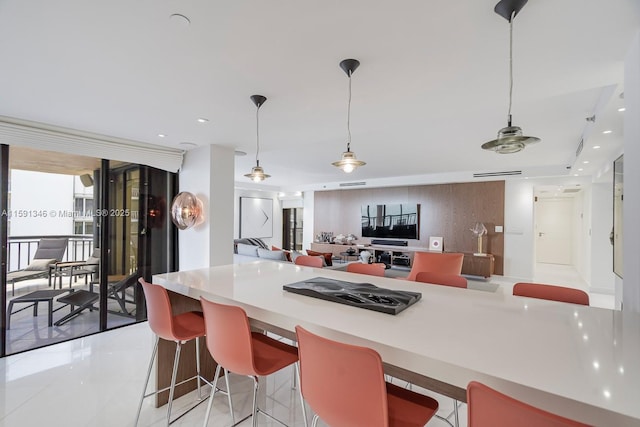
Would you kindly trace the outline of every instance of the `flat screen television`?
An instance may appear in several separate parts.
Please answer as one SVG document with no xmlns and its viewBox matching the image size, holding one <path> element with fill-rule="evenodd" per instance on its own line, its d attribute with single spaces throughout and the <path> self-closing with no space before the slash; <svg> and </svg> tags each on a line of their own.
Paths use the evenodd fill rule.
<svg viewBox="0 0 640 427">
<path fill-rule="evenodd" d="M 419 230 L 420 204 L 385 204 L 383 205 L 361 205 L 362 237 L 385 238 L 412 239 L 419 239 Z"/>
</svg>

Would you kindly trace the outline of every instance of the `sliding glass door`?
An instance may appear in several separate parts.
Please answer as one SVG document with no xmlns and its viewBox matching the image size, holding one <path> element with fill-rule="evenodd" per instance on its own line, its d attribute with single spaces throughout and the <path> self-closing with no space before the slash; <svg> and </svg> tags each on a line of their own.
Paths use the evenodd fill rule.
<svg viewBox="0 0 640 427">
<path fill-rule="evenodd" d="M 1 303 L 4 308 L 1 315 L 0 357 L 129 324 L 146 318 L 143 293 L 137 279 L 144 276 L 149 281 L 152 274 L 175 270 L 177 233 L 169 218 L 168 207 L 177 187 L 177 178 L 175 174 L 142 165 L 0 145 L 0 236 L 5 243 L 0 251 L 1 270 L 0 275 Z"/>
</svg>

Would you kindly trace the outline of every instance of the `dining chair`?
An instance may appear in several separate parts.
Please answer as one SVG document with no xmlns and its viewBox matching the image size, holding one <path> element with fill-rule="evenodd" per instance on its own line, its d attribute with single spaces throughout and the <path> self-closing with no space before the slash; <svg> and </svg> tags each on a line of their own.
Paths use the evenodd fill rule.
<svg viewBox="0 0 640 427">
<path fill-rule="evenodd" d="M 515 426 L 522 427 L 586 427 L 587 425 L 557 415 L 540 409 L 501 393 L 479 382 L 473 381 L 468 384 L 467 389 L 468 427 L 511 427 Z"/>
<path fill-rule="evenodd" d="M 203 316 L 201 312 L 192 311 L 176 315 L 172 314 L 172 309 L 167 290 L 161 286 L 149 283 L 140 277 L 140 282 L 144 291 L 149 326 L 156 336 L 155 343 L 150 362 L 134 425 L 138 424 L 144 399 L 162 392 L 169 390 L 169 399 L 167 405 L 167 426 L 172 422 L 171 413 L 175 387 L 192 380 L 197 379 L 198 400 L 201 400 L 201 381 L 210 384 L 200 375 L 200 365 L 199 338 L 205 336 L 205 326 Z M 147 389 L 154 361 L 158 351 L 159 338 L 176 343 L 176 348 L 170 386 L 147 394 Z M 196 346 L 196 366 L 197 374 L 176 384 L 177 373 L 180 359 L 181 348 L 185 343 L 195 339 Z M 197 404 L 183 412 L 180 416 L 194 408 Z M 227 384 L 227 394 L 229 389 Z"/>
<path fill-rule="evenodd" d="M 423 252 L 422 252 L 415 252 L 412 263 L 411 271 L 405 279 L 406 280 L 416 281 L 416 275 L 420 272 L 436 272 L 446 274 L 460 275 L 462 270 L 462 266 L 464 258 L 464 254 L 460 253 Z"/>
<path fill-rule="evenodd" d="M 201 303 L 204 315 L 207 348 L 218 364 L 213 383 L 216 384 L 222 367 L 236 374 L 249 376 L 253 380 L 254 386 L 253 392 L 252 425 L 257 427 L 257 414 L 261 413 L 282 424 L 283 423 L 258 407 L 257 402 L 257 396 L 260 383 L 258 377 L 270 375 L 290 365 L 294 365 L 297 377 L 299 378 L 298 363 L 298 349 L 259 332 L 252 332 L 246 312 L 240 307 L 220 304 L 201 298 Z M 215 389 L 211 395 L 205 417 L 204 426 L 206 427 L 210 416 Z M 298 388 L 301 403 L 304 425 L 307 426 L 306 412 L 300 388 Z"/>
<path fill-rule="evenodd" d="M 589 295 L 584 291 L 577 289 L 554 285 L 518 282 L 513 286 L 513 295 L 564 302 L 585 305 L 589 305 Z"/>
<path fill-rule="evenodd" d="M 312 423 L 312 427 L 316 426 L 320 418 L 327 424 L 334 427 L 366 426 L 371 427 L 404 426 L 424 426 L 435 414 L 438 408 L 438 402 L 434 399 L 384 381 L 384 374 L 380 355 L 373 349 L 338 342 L 313 334 L 300 326 L 296 326 L 300 359 L 301 391 L 305 400 L 315 412 Z"/>
<path fill-rule="evenodd" d="M 384 277 L 385 273 L 385 263 L 377 263 L 367 264 L 356 262 L 353 263 L 347 264 L 346 271 L 352 273 L 366 274 L 369 275 Z"/>
<path fill-rule="evenodd" d="M 323 267 L 323 261 L 322 257 L 318 256 L 301 255 L 297 257 L 296 256 L 294 264 L 298 265 L 321 268 Z"/>
<path fill-rule="evenodd" d="M 463 288 L 468 288 L 468 283 L 466 278 L 459 275 L 447 274 L 429 271 L 430 272 L 419 272 L 416 276 L 416 281 L 426 283 L 440 285 Z"/>
</svg>

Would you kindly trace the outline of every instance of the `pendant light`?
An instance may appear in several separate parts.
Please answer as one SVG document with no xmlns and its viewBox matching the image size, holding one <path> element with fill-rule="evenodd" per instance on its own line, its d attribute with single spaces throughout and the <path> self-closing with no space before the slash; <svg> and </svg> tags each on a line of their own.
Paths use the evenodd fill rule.
<svg viewBox="0 0 640 427">
<path fill-rule="evenodd" d="M 338 64 L 347 75 L 349 79 L 349 92 L 348 103 L 347 126 L 347 151 L 343 152 L 340 161 L 334 162 L 331 164 L 341 169 L 346 173 L 351 173 L 358 167 L 365 165 L 366 163 L 357 159 L 355 153 L 350 150 L 351 139 L 350 122 L 351 94 L 351 76 L 361 63 L 357 60 L 353 59 L 345 59 Z"/>
<path fill-rule="evenodd" d="M 526 145 L 539 142 L 541 140 L 536 137 L 524 136 L 521 128 L 517 126 L 512 126 L 512 118 L 511 114 L 513 85 L 513 20 L 517 14 L 524 6 L 528 0 L 502 0 L 495 6 L 494 11 L 509 21 L 510 33 L 509 62 L 509 102 L 507 126 L 498 131 L 497 139 L 484 143 L 481 147 L 486 150 L 490 150 L 502 154 L 516 153 L 524 149 Z"/>
<path fill-rule="evenodd" d="M 259 148 L 260 150 L 259 141 L 259 110 L 261 106 L 266 100 L 267 98 L 261 95 L 252 95 L 250 98 L 257 107 L 256 112 L 256 147 L 257 145 L 256 154 L 256 166 L 252 167 L 251 173 L 243 175 L 248 178 L 249 178 L 255 182 L 260 182 L 270 177 L 270 175 L 264 173 L 263 169 L 259 163 Z"/>
</svg>

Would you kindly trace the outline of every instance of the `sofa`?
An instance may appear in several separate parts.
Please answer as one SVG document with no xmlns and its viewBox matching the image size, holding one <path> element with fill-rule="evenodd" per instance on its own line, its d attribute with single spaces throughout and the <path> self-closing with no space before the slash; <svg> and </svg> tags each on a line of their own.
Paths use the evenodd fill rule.
<svg viewBox="0 0 640 427">
<path fill-rule="evenodd" d="M 297 256 L 306 254 L 296 251 L 289 251 L 274 247 L 269 247 L 265 242 L 258 238 L 243 238 L 234 240 L 234 264 L 240 264 L 262 260 L 290 263 L 294 261 Z M 332 260 L 332 254 L 324 254 L 311 251 L 306 251 L 308 255 L 323 257 L 323 267 L 328 268 L 337 269 L 343 267 L 343 265 L 333 265 Z"/>
</svg>

